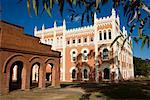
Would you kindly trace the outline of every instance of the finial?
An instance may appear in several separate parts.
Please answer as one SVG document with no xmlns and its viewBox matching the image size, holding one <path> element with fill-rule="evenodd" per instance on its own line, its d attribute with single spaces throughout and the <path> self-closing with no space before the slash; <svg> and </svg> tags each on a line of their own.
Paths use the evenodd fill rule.
<svg viewBox="0 0 150 100">
<path fill-rule="evenodd" d="M 56 21 L 54 21 L 54 27 L 57 27 Z"/>
<path fill-rule="evenodd" d="M 112 8 L 112 16 L 116 17 L 116 12 L 114 8 Z"/>
<path fill-rule="evenodd" d="M 94 16 L 94 23 L 96 23 L 97 15 L 95 11 Z"/>
<path fill-rule="evenodd" d="M 43 23 L 42 28 L 43 31 L 45 29 L 45 25 Z"/>
<path fill-rule="evenodd" d="M 34 30 L 36 33 L 37 29 L 37 26 L 35 26 Z"/>
<path fill-rule="evenodd" d="M 66 22 L 64 18 L 63 23 L 63 25 L 66 25 Z"/>
</svg>

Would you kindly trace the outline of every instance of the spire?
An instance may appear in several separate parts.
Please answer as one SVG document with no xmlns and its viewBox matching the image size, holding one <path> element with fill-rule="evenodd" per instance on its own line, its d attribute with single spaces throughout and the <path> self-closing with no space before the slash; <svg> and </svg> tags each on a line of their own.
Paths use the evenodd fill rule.
<svg viewBox="0 0 150 100">
<path fill-rule="evenodd" d="M 94 24 L 96 22 L 97 16 L 96 11 L 94 14 Z"/>
<path fill-rule="evenodd" d="M 37 30 L 37 26 L 35 26 L 34 31 L 34 36 L 36 36 Z"/>
<path fill-rule="evenodd" d="M 116 12 L 114 8 L 112 8 L 112 16 L 116 17 Z"/>
<path fill-rule="evenodd" d="M 35 26 L 34 31 L 35 33 L 37 30 L 37 26 Z"/>
<path fill-rule="evenodd" d="M 43 31 L 45 29 L 45 25 L 43 23 L 42 28 Z"/>
<path fill-rule="evenodd" d="M 57 24 L 55 20 L 54 23 L 54 27 L 57 27 Z"/>
<path fill-rule="evenodd" d="M 66 28 L 66 22 L 64 18 L 63 23 L 63 27 Z"/>
</svg>

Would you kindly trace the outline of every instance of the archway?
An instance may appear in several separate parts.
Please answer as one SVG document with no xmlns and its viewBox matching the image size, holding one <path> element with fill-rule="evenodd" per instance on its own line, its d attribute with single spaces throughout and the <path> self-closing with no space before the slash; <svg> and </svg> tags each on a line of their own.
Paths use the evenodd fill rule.
<svg viewBox="0 0 150 100">
<path fill-rule="evenodd" d="M 87 67 L 83 67 L 82 70 L 82 80 L 84 81 L 88 81 L 89 79 L 89 74 L 90 70 L 89 67 L 85 66 Z"/>
<path fill-rule="evenodd" d="M 105 68 L 104 71 L 104 79 L 110 79 L 110 70 L 107 68 Z"/>
<path fill-rule="evenodd" d="M 76 70 L 74 68 L 72 71 L 72 79 L 75 79 L 76 77 Z"/>
<path fill-rule="evenodd" d="M 16 89 L 21 89 L 22 81 L 22 76 L 23 62 L 19 61 L 17 61 L 13 63 L 10 68 L 10 72 L 9 85 L 9 91 L 18 90 Z"/>
<path fill-rule="evenodd" d="M 38 63 L 34 63 L 31 68 L 30 81 L 30 87 L 33 88 L 38 87 L 39 83 L 39 72 L 40 64 Z"/>
<path fill-rule="evenodd" d="M 46 82 L 46 87 L 51 85 L 52 79 L 52 70 L 54 65 L 51 63 L 50 63 L 46 65 L 46 78 L 45 76 L 46 80 L 45 78 Z"/>
<path fill-rule="evenodd" d="M 88 73 L 87 69 L 84 69 L 83 72 L 83 78 L 86 79 L 88 78 Z"/>
</svg>

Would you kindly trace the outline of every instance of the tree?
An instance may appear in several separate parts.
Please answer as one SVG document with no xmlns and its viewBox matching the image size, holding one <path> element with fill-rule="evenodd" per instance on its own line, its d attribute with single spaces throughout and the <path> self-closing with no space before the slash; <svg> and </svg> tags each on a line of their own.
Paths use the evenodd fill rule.
<svg viewBox="0 0 150 100">
<path fill-rule="evenodd" d="M 143 60 L 143 59 L 135 57 L 134 56 L 133 62 L 134 60 L 135 71 L 135 75 L 139 75 L 148 76 L 150 75 L 150 60 L 148 59 Z"/>
</svg>

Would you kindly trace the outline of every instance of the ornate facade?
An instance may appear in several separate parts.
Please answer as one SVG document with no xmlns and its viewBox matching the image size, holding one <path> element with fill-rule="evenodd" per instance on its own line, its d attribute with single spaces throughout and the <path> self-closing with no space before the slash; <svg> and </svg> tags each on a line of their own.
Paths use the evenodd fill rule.
<svg viewBox="0 0 150 100">
<path fill-rule="evenodd" d="M 120 24 L 119 17 L 116 13 L 114 9 L 112 9 L 112 15 L 107 17 L 99 18 L 97 18 L 96 12 L 94 15 L 94 25 L 76 28 L 67 30 L 66 27 L 66 23 L 64 19 L 63 24 L 62 26 L 57 26 L 55 21 L 54 23 L 54 27 L 52 28 L 45 29 L 44 25 L 42 26 L 42 30 L 37 30 L 37 26 L 36 28 L 35 26 L 34 33 L 35 36 L 40 38 L 40 42 L 41 42 L 48 45 L 52 45 L 52 49 L 60 51 L 62 56 L 60 65 L 61 67 L 60 72 L 61 70 L 61 78 L 60 76 L 61 81 L 69 82 L 73 82 L 91 81 L 89 82 L 110 81 L 117 80 L 120 78 L 126 79 L 130 79 L 134 77 L 133 57 L 133 53 L 130 45 L 132 42 L 131 43 L 131 38 L 128 39 L 124 45 L 124 49 L 121 49 L 123 42 L 123 38 L 127 38 L 127 32 L 124 26 L 122 31 L 120 28 Z M 122 33 L 123 37 L 117 40 L 111 48 L 110 45 L 116 37 Z"/>
</svg>

